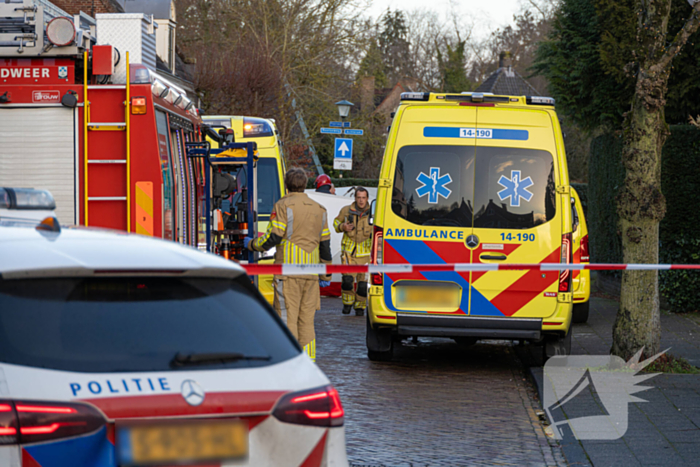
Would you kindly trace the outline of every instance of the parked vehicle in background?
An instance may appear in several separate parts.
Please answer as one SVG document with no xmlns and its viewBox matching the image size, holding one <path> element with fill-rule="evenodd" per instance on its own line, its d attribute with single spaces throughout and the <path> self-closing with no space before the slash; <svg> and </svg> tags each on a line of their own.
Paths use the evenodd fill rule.
<svg viewBox="0 0 700 467">
<path fill-rule="evenodd" d="M 571 191 L 572 195 L 573 241 L 573 263 L 589 264 L 590 262 L 588 233 L 587 224 L 580 198 L 576 191 L 572 186 Z M 590 270 L 583 270 L 581 271 L 573 271 L 573 310 L 572 314 L 574 323 L 583 323 L 587 322 L 589 314 L 589 304 L 591 288 Z"/>
<path fill-rule="evenodd" d="M 570 188 L 562 134 L 551 97 L 502 96 L 477 93 L 453 94 L 404 92 L 390 131 L 381 170 L 374 219 L 374 243 L 372 263 L 436 264 L 443 263 L 502 264 L 572 262 L 572 219 Z M 390 360 L 395 343 L 408 336 L 445 336 L 469 345 L 481 338 L 512 339 L 543 344 L 545 356 L 569 354 L 571 345 L 572 271 L 501 271 L 429 272 L 406 274 L 373 274 L 371 279 L 367 333 L 368 357 L 373 360 Z"/>
<path fill-rule="evenodd" d="M 242 268 L 233 262 L 171 242 L 130 235 L 79 228 L 61 229 L 0 227 L 0 465 L 37 466 L 110 467 L 136 465 L 216 465 L 225 460 L 248 466 L 347 466 L 343 410 L 338 394 L 318 367 L 308 359 L 284 324 L 254 287 Z"/>
<path fill-rule="evenodd" d="M 257 232 L 262 233 L 266 232 L 274 204 L 287 193 L 284 184 L 284 176 L 286 169 L 282 143 L 279 139 L 279 133 L 273 120 L 254 117 L 217 115 L 219 116 L 204 116 L 202 120 L 216 131 L 230 129 L 234 131 L 234 142 L 256 142 L 259 155 L 257 171 L 258 214 L 258 221 Z M 230 214 L 235 215 L 236 206 L 240 201 L 241 189 L 247 182 L 245 170 L 241 170 L 237 173 L 238 189 L 228 204 Z M 258 279 L 258 286 L 260 291 L 271 304 L 273 300 L 272 275 L 260 275 Z M 259 260 L 260 264 L 271 264 L 274 250 L 265 252 L 265 259 Z M 218 148 L 219 144 L 212 139 L 208 138 L 213 148 Z"/>
<path fill-rule="evenodd" d="M 48 217 L 55 217 L 56 204 L 53 197 L 49 191 L 24 188 L 6 188 L 0 187 L 0 225 L 26 224 L 35 225 Z"/>
</svg>

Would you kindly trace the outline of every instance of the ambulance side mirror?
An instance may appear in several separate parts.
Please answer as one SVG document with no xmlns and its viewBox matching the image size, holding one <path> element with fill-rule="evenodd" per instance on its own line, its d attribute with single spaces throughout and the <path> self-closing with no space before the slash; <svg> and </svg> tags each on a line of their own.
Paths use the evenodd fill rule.
<svg viewBox="0 0 700 467">
<path fill-rule="evenodd" d="M 374 221 L 376 210 L 376 199 L 372 201 L 370 205 L 370 211 L 368 221 L 369 225 L 374 225 Z"/>
</svg>

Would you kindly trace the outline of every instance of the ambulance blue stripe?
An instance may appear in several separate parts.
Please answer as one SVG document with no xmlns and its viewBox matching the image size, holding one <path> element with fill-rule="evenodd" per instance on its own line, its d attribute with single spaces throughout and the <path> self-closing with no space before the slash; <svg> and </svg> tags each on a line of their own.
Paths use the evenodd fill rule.
<svg viewBox="0 0 700 467">
<path fill-rule="evenodd" d="M 387 240 L 392 247 L 411 264 L 443 264 L 446 262 L 427 245 L 423 241 L 407 240 L 400 240 Z M 459 273 L 452 271 L 434 271 L 421 273 L 427 280 L 446 281 L 458 283 L 462 288 L 462 294 L 460 308 L 467 314 L 469 303 L 469 284 Z M 385 287 L 385 302 L 388 304 L 391 300 L 391 283 L 389 287 Z M 392 309 L 394 309 L 392 302 Z"/>
<path fill-rule="evenodd" d="M 421 273 L 427 280 L 448 281 L 457 283 L 463 288 L 460 306 L 461 310 L 471 315 L 486 316 L 504 316 L 504 314 L 479 292 L 475 287 L 471 287 L 471 310 L 469 306 L 469 292 L 470 284 L 459 273 L 452 271 L 434 271 Z M 386 240 L 395 250 L 411 264 L 441 264 L 446 263 L 427 245 L 423 241 L 394 239 L 396 240 Z M 391 297 L 391 287 L 393 283 L 387 276 L 385 283 L 385 302 L 392 311 L 398 311 L 393 304 Z"/>
<path fill-rule="evenodd" d="M 27 446 L 23 448 L 43 467 L 112 467 L 116 466 L 114 447 L 107 437 L 104 427 L 93 434 L 67 440 Z"/>
<path fill-rule="evenodd" d="M 474 287 L 472 289 L 470 315 L 475 316 L 496 316 L 501 317 L 505 315 L 496 307 Z"/>
<path fill-rule="evenodd" d="M 527 141 L 529 138 L 529 132 L 525 130 L 495 129 L 491 129 L 492 134 L 491 138 L 485 138 L 483 139 L 506 140 Z M 476 138 L 465 138 L 460 136 L 460 128 L 448 127 L 424 127 L 424 137 L 447 138 L 458 138 L 467 140 Z"/>
</svg>

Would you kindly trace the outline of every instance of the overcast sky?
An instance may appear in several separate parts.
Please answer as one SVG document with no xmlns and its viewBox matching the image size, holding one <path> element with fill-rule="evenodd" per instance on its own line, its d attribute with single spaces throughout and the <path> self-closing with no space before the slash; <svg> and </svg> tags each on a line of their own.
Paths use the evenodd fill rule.
<svg viewBox="0 0 700 467">
<path fill-rule="evenodd" d="M 449 15 L 454 11 L 461 16 L 459 23 L 465 25 L 474 24 L 474 38 L 482 39 L 495 29 L 512 23 L 513 15 L 520 10 L 520 0 L 393 0 L 369 0 L 371 5 L 366 14 L 377 19 L 387 8 L 404 10 L 425 9 L 436 11 L 451 22 Z"/>
</svg>

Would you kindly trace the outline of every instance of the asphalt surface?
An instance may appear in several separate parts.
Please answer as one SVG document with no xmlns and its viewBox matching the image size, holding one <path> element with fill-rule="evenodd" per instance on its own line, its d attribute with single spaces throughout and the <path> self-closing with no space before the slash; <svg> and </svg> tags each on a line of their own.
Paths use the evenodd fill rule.
<svg viewBox="0 0 700 467">
<path fill-rule="evenodd" d="M 372 362 L 366 357 L 365 336 L 366 318 L 341 314 L 341 299 L 323 298 L 321 311 L 316 314 L 317 363 L 340 393 L 345 410 L 347 450 L 351 465 L 379 467 L 497 465 L 540 466 L 566 465 L 559 445 L 547 437 L 537 413 L 539 409 L 535 388 L 510 343 L 491 341 L 464 348 L 447 339 L 421 338 L 418 343 L 407 341 L 396 351 L 394 361 L 387 363 Z"/>
</svg>

